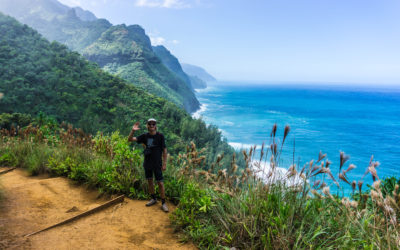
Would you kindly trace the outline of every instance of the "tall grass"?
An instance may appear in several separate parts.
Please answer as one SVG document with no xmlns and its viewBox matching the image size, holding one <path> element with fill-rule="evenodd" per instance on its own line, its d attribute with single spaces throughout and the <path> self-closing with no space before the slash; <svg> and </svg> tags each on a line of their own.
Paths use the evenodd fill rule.
<svg viewBox="0 0 400 250">
<path fill-rule="evenodd" d="M 180 155 L 179 162 L 184 180 L 197 188 L 185 188 L 178 208 L 174 213 L 173 220 L 176 228 L 182 230 L 202 247 L 233 247 L 249 249 L 323 248 L 372 248 L 397 249 L 400 242 L 398 218 L 399 214 L 400 196 L 398 184 L 392 193 L 384 197 L 376 170 L 377 163 L 371 159 L 365 175 L 370 174 L 375 181 L 369 193 L 362 193 L 362 179 L 358 183 L 359 188 L 356 192 L 356 183 L 348 181 L 347 175 L 355 166 L 350 164 L 345 170 L 343 169 L 348 158 L 342 151 L 340 155 L 339 175 L 335 177 L 331 171 L 332 167 L 330 161 L 322 162 L 326 156 L 320 152 L 319 159 L 301 167 L 295 165 L 289 166 L 287 174 L 283 175 L 278 170 L 282 147 L 290 128 L 286 126 L 281 146 L 275 137 L 277 127 L 273 126 L 269 146 L 261 148 L 259 157 L 255 160 L 255 148 L 243 153 L 247 164 L 240 172 L 233 157 L 230 169 L 219 169 L 218 161 L 207 171 L 202 170 L 202 157 L 193 144 L 185 154 Z M 353 190 L 353 199 L 331 194 L 330 185 L 336 185 L 338 189 L 344 189 L 343 185 L 350 185 Z M 266 160 L 271 168 L 266 170 L 263 166 Z"/>
<path fill-rule="evenodd" d="M 245 160 L 245 166 L 239 166 L 234 155 L 229 168 L 223 168 L 221 162 L 225 155 L 219 155 L 215 163 L 206 167 L 204 150 L 198 150 L 193 143 L 187 147 L 186 152 L 170 157 L 165 178 L 166 195 L 178 205 L 171 217 L 176 230 L 184 233 L 184 239 L 191 239 L 201 248 L 226 248 L 235 247 L 239 249 L 346 248 L 396 249 L 400 243 L 398 218 L 400 214 L 400 187 L 394 182 L 381 182 L 376 171 L 377 163 L 371 158 L 365 177 L 371 176 L 374 182 L 368 193 L 362 193 L 363 181 L 349 182 L 347 177 L 355 167 L 351 164 L 346 167 L 347 157 L 345 153 L 340 154 L 340 166 L 334 166 L 328 161 L 324 162 L 326 155 L 320 153 L 318 159 L 304 166 L 290 165 L 286 174 L 279 173 L 280 159 L 283 145 L 291 129 L 285 126 L 283 141 L 279 143 L 276 137 L 277 127 L 273 126 L 269 143 L 257 151 L 255 147 L 242 153 Z M 99 134 L 94 137 L 85 134 L 79 130 L 64 125 L 59 128 L 51 128 L 47 126 L 35 127 L 31 126 L 20 130 L 2 130 L 0 141 L 0 163 L 27 168 L 33 174 L 45 172 L 56 175 L 62 175 L 81 182 L 85 182 L 105 192 L 116 193 L 124 193 L 134 198 L 148 198 L 147 189 L 141 164 L 142 156 L 140 149 L 134 149 L 127 143 L 127 139 L 116 132 L 109 136 Z M 353 190 L 352 198 L 339 196 L 330 192 L 332 184 L 341 189 L 348 184 Z M 332 175 L 331 167 L 336 167 L 340 170 L 337 176 Z"/>
</svg>

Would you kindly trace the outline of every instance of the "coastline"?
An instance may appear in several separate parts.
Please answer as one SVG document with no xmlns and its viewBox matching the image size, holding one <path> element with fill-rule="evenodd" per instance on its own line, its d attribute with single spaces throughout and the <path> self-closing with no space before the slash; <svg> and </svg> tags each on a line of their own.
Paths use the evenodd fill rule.
<svg viewBox="0 0 400 250">
<path fill-rule="evenodd" d="M 191 114 L 192 118 L 197 119 L 201 118 L 202 116 L 202 114 L 205 110 L 206 112 L 207 107 L 207 104 L 201 103 L 200 104 L 200 108 L 196 111 Z"/>
<path fill-rule="evenodd" d="M 358 167 L 351 174 L 351 180 L 363 180 L 367 184 L 372 184 L 371 178 L 362 178 L 366 167 L 372 154 L 381 164 L 378 173 L 380 178 L 400 175 L 397 167 L 400 160 L 400 146 L 395 138 L 400 138 L 400 120 L 397 114 L 400 103 L 400 92 L 373 92 L 371 87 L 358 91 L 350 86 L 346 89 L 337 87 L 329 90 L 325 86 L 313 88 L 309 86 L 282 86 L 248 85 L 244 82 L 235 86 L 220 82 L 216 85 L 212 85 L 196 93 L 202 107 L 191 116 L 195 118 L 201 118 L 208 124 L 216 124 L 230 145 L 236 150 L 248 149 L 256 144 L 259 151 L 263 142 L 268 143 L 270 134 L 270 130 L 275 122 L 278 126 L 277 135 L 278 144 L 282 137 L 283 129 L 286 124 L 291 126 L 291 130 L 283 148 L 280 167 L 287 169 L 294 163 L 299 166 L 309 163 L 312 159 L 316 160 L 320 151 L 326 153 L 333 166 L 339 166 L 338 158 L 340 150 L 352 156 L 349 162 Z M 332 172 L 337 177 L 339 168 L 333 167 Z M 377 148 L 373 145 L 383 145 Z"/>
</svg>

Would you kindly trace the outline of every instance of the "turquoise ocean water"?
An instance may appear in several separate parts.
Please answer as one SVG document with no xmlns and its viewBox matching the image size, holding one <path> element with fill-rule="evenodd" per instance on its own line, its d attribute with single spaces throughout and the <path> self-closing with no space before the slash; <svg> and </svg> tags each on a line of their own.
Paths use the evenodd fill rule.
<svg viewBox="0 0 400 250">
<path fill-rule="evenodd" d="M 293 161 L 293 149 L 295 154 L 295 163 L 302 165 L 313 159 L 317 160 L 319 152 L 327 153 L 327 157 L 332 163 L 331 168 L 334 173 L 338 173 L 339 163 L 339 152 L 342 151 L 351 156 L 345 167 L 352 163 L 358 167 L 348 174 L 349 180 L 361 180 L 368 165 L 371 155 L 379 162 L 378 173 L 380 178 L 393 175 L 400 176 L 400 88 L 387 87 L 383 88 L 376 87 L 312 85 L 286 84 L 257 84 L 224 82 L 214 84 L 203 90 L 198 90 L 197 96 L 202 105 L 201 111 L 195 112 L 194 116 L 201 116 L 206 123 L 217 125 L 230 144 L 236 148 L 248 148 L 253 145 L 260 145 L 264 142 L 268 145 L 270 132 L 274 122 L 278 125 L 277 137 L 282 138 L 285 125 L 290 125 L 291 131 L 284 146 L 281 167 L 288 168 Z M 364 178 L 365 183 L 371 183 L 373 178 L 369 175 Z"/>
</svg>

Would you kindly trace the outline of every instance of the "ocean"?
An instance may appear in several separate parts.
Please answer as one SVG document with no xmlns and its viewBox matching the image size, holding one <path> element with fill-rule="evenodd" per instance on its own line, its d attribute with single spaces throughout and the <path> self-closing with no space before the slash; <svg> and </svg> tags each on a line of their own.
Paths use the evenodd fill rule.
<svg viewBox="0 0 400 250">
<path fill-rule="evenodd" d="M 218 82 L 202 90 L 197 90 L 196 94 L 202 106 L 193 116 L 200 117 L 208 124 L 218 125 L 222 134 L 235 149 L 248 149 L 256 144 L 259 149 L 263 143 L 270 144 L 270 133 L 274 123 L 278 125 L 277 136 L 282 141 L 284 126 L 289 125 L 291 129 L 282 149 L 280 167 L 287 169 L 293 162 L 302 166 L 312 160 L 316 161 L 320 151 L 327 154 L 327 158 L 332 162 L 330 167 L 333 173 L 337 176 L 339 168 L 340 150 L 351 157 L 344 166 L 345 170 L 351 162 L 358 167 L 347 174 L 350 181 L 362 179 L 372 155 L 375 161 L 379 161 L 378 174 L 380 178 L 392 176 L 400 176 L 400 87 L 363 87 L 359 85 L 325 85 L 285 84 L 262 84 Z M 371 175 L 367 175 L 363 179 L 365 183 L 372 183 Z"/>
</svg>

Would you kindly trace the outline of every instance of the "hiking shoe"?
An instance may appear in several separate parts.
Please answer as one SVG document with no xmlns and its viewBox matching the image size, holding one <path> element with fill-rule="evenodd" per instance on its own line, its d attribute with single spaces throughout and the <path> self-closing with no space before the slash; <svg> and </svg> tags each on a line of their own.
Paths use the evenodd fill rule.
<svg viewBox="0 0 400 250">
<path fill-rule="evenodd" d="M 162 203 L 161 209 L 165 212 L 169 212 L 169 210 L 165 202 L 163 205 Z"/>
<path fill-rule="evenodd" d="M 157 200 L 155 199 L 151 199 L 147 204 L 146 202 L 146 206 L 151 206 L 157 203 Z"/>
</svg>

